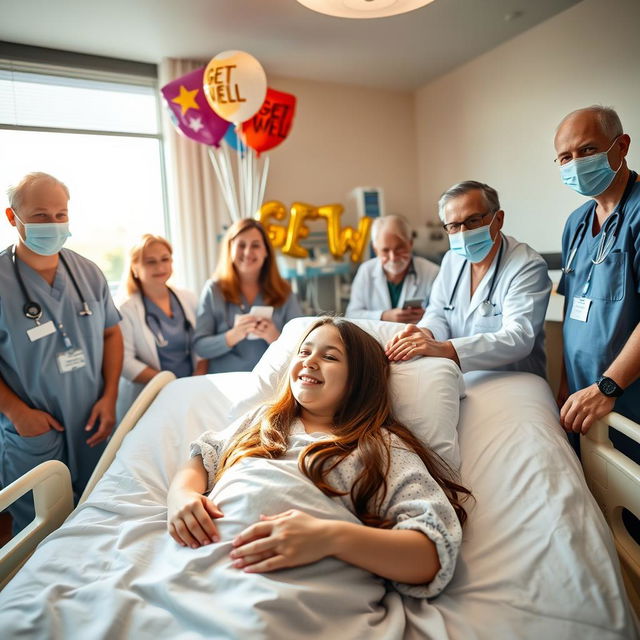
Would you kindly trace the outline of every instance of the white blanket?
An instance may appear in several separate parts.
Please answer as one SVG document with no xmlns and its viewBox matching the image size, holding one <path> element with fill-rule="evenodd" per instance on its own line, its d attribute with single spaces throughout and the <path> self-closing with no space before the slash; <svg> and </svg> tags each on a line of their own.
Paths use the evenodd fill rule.
<svg viewBox="0 0 640 640">
<path fill-rule="evenodd" d="M 557 412 L 546 383 L 533 375 L 508 373 L 469 376 L 467 398 L 462 401 L 460 440 L 463 481 L 473 489 L 477 501 L 470 514 L 456 574 L 445 592 L 431 603 L 386 592 L 380 579 L 330 559 L 314 565 L 265 576 L 245 575 L 229 567 L 224 544 L 195 550 L 178 547 L 166 533 L 166 492 L 173 473 L 187 456 L 189 441 L 205 429 L 225 427 L 233 416 L 235 403 L 253 391 L 251 374 L 227 374 L 174 382 L 164 391 L 124 443 L 116 459 L 87 502 L 72 515 L 62 528 L 43 542 L 29 562 L 0 595 L 0 627 L 3 637 L 56 638 L 300 638 L 303 633 L 312 638 L 409 638 L 510 640 L 516 638 L 619 640 L 635 637 L 610 534 L 586 486 L 578 463 L 557 422 Z M 327 509 L 325 503 L 306 507 Z"/>
</svg>

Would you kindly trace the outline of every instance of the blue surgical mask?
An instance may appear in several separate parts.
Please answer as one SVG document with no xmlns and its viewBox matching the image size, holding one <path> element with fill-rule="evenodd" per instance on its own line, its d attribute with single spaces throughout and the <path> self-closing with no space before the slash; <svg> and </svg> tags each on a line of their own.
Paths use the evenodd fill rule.
<svg viewBox="0 0 640 640">
<path fill-rule="evenodd" d="M 494 212 L 494 216 L 489 224 L 475 229 L 460 231 L 454 234 L 448 236 L 451 250 L 472 263 L 477 263 L 482 261 L 489 253 L 494 243 L 490 231 L 490 226 L 495 216 Z"/>
<path fill-rule="evenodd" d="M 600 195 L 609 187 L 622 165 L 622 160 L 618 169 L 614 171 L 611 167 L 608 160 L 608 153 L 617 141 L 617 136 L 608 150 L 586 157 L 574 159 L 560 167 L 560 172 L 563 183 L 582 195 L 590 197 Z"/>
<path fill-rule="evenodd" d="M 50 256 L 58 253 L 71 235 L 68 222 L 54 223 L 24 223 L 14 212 L 15 217 L 22 223 L 25 230 L 25 235 L 24 244 L 32 251 L 40 255 Z"/>
</svg>

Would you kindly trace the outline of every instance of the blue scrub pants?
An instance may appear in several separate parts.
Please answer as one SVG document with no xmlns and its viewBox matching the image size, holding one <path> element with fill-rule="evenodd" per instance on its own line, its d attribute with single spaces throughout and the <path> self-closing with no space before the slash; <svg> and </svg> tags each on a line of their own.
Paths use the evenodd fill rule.
<svg viewBox="0 0 640 640">
<path fill-rule="evenodd" d="M 15 430 L 12 425 L 5 424 L 0 427 L 0 484 L 5 487 L 15 480 L 43 462 L 50 460 L 66 461 L 66 444 L 64 434 L 53 429 L 34 437 L 22 437 Z M 35 513 L 31 491 L 7 508 L 13 519 L 13 535 L 15 535 L 33 520 Z"/>
</svg>

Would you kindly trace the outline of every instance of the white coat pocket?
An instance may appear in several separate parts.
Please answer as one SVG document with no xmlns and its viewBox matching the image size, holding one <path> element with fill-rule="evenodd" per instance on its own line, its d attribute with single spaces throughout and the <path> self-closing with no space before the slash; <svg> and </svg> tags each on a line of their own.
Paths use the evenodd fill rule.
<svg viewBox="0 0 640 640">
<path fill-rule="evenodd" d="M 478 315 L 474 322 L 474 333 L 485 333 L 496 332 L 500 330 L 502 326 L 502 313 L 486 317 Z"/>
</svg>

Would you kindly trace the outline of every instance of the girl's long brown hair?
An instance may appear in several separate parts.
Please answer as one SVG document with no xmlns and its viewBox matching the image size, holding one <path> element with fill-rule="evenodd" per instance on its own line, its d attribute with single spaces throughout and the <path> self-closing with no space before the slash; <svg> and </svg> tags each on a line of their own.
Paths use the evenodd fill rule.
<svg viewBox="0 0 640 640">
<path fill-rule="evenodd" d="M 387 491 L 386 474 L 390 464 L 390 442 L 384 431 L 394 434 L 411 450 L 419 456 L 429 473 L 440 486 L 451 503 L 461 523 L 466 520 L 467 514 L 462 504 L 471 492 L 456 481 L 453 471 L 436 453 L 424 447 L 415 436 L 392 416 L 388 388 L 389 364 L 381 345 L 370 335 L 353 323 L 340 318 L 322 318 L 312 325 L 302 341 L 316 328 L 328 324 L 338 329 L 346 351 L 348 364 L 348 383 L 343 400 L 335 416 L 333 437 L 315 442 L 306 447 L 299 457 L 300 470 L 327 496 L 345 495 L 328 484 L 328 473 L 355 450 L 359 453 L 362 469 L 351 488 L 350 495 L 358 518 L 366 525 L 387 528 L 396 524 L 384 520 L 380 511 Z M 252 425 L 236 436 L 222 457 L 216 475 L 216 482 L 224 471 L 246 457 L 278 458 L 286 454 L 290 427 L 300 412 L 300 407 L 292 394 L 287 376 L 278 399 Z"/>
<path fill-rule="evenodd" d="M 212 278 L 217 282 L 224 299 L 237 305 L 241 304 L 241 291 L 239 279 L 231 257 L 231 244 L 237 236 L 253 228 L 257 229 L 260 233 L 266 249 L 267 254 L 259 276 L 259 282 L 265 303 L 276 307 L 281 306 L 285 303 L 291 291 L 290 285 L 281 277 L 277 267 L 273 248 L 266 232 L 260 222 L 251 218 L 244 218 L 231 225 L 224 235 L 221 245 L 221 253 Z"/>
</svg>

